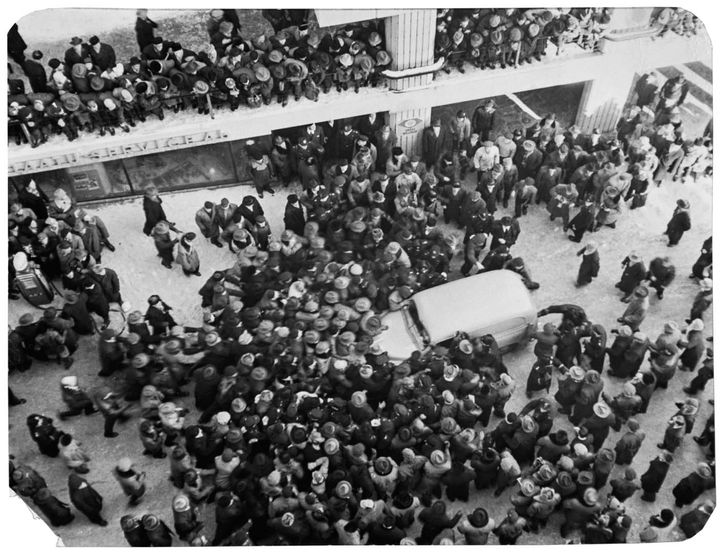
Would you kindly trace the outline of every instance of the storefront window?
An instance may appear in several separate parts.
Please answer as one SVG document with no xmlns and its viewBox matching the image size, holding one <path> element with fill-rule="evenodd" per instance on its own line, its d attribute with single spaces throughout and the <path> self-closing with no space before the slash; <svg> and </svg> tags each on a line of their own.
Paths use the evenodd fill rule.
<svg viewBox="0 0 720 553">
<path fill-rule="evenodd" d="M 52 199 L 54 193 L 57 188 L 63 188 L 74 201 L 88 201 L 127 195 L 133 192 L 131 188 L 121 162 L 117 160 L 103 163 L 96 163 L 82 166 L 43 172 L 20 177 L 13 177 L 12 181 L 15 189 L 19 192 L 30 180 L 34 180 L 39 188 L 44 191 L 47 196 Z"/>
<path fill-rule="evenodd" d="M 233 158 L 237 175 L 237 182 L 246 182 L 251 180 L 251 176 L 249 172 L 249 159 L 248 150 L 251 146 L 258 147 L 261 151 L 269 153 L 272 148 L 272 138 L 268 135 L 247 140 L 234 141 L 230 143 Z"/>
<path fill-rule="evenodd" d="M 67 170 L 74 196 L 77 201 L 95 200 L 131 194 L 132 190 L 120 160 L 116 160 L 103 163 L 99 163 L 73 168 Z"/>
<path fill-rule="evenodd" d="M 150 185 L 155 185 L 160 191 L 188 188 L 200 185 L 215 185 L 236 182 L 229 144 L 216 144 L 188 149 L 184 149 L 137 157 L 127 158 L 122 161 L 132 184 L 133 191 L 140 194 L 144 188 Z"/>
</svg>

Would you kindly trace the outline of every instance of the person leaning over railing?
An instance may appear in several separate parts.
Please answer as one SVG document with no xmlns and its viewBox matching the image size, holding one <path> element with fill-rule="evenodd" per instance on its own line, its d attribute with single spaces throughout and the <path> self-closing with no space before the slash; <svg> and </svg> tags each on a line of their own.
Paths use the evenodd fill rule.
<svg viewBox="0 0 720 553">
<path fill-rule="evenodd" d="M 303 96 L 317 102 L 321 92 L 354 90 L 357 94 L 361 87 L 383 87 L 387 79 L 382 73 L 393 60 L 385 49 L 381 21 L 368 21 L 331 31 L 300 31 L 297 26 L 283 29 L 268 38 L 263 35 L 248 41 L 239 34 L 239 26 L 222 16 L 211 34 L 210 43 L 197 53 L 161 36 L 145 37 L 140 57 L 134 56 L 126 63 L 115 62 L 113 48 L 93 36 L 88 45 L 80 37 L 73 37 L 62 61 L 54 58 L 48 62 L 51 72 L 47 84 L 50 93 L 24 93 L 24 87 L 18 86 L 9 97 L 9 135 L 18 144 L 29 143 L 35 148 L 55 134 L 65 134 L 69 140 L 77 139 L 79 131 L 114 134 L 116 126 L 127 132 L 139 121 L 143 122 L 151 114 L 163 120 L 165 108 L 175 111 L 197 109 L 199 114 L 214 114 L 215 109 L 227 106 L 232 112 L 242 105 L 254 108 L 270 104 L 274 99 L 285 107 L 291 95 L 298 102 Z"/>
</svg>

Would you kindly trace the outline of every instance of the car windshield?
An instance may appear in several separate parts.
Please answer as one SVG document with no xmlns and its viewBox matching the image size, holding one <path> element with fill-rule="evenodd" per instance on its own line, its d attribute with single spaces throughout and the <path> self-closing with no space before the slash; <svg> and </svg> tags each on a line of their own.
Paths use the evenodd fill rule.
<svg viewBox="0 0 720 553">
<path fill-rule="evenodd" d="M 403 309 L 403 315 L 406 327 L 413 340 L 418 347 L 418 349 L 423 349 L 429 345 L 429 338 L 419 318 L 415 304 L 412 300 L 409 300 L 405 307 Z"/>
</svg>

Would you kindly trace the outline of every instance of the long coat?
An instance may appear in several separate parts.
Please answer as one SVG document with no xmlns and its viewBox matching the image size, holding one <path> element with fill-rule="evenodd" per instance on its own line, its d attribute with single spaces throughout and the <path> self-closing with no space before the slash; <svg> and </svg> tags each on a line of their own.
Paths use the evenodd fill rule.
<svg viewBox="0 0 720 553">
<path fill-rule="evenodd" d="M 599 257 L 599 253 L 596 251 L 592 253 L 587 253 L 584 247 L 581 251 L 582 259 L 578 274 L 577 280 L 578 284 L 585 284 L 591 282 L 592 278 L 597 277 L 599 272 L 600 262 Z"/>
<path fill-rule="evenodd" d="M 146 219 L 143 229 L 144 233 L 149 236 L 152 230 L 159 221 L 167 221 L 167 217 L 162 207 L 162 201 L 159 197 L 157 200 L 153 200 L 146 196 L 143 198 L 143 208 Z"/>
<path fill-rule="evenodd" d="M 196 248 L 187 249 L 183 246 L 179 244 L 176 256 L 176 262 L 181 265 L 183 270 L 189 273 L 193 273 L 199 270 L 200 262 Z"/>
<path fill-rule="evenodd" d="M 422 141 L 422 161 L 429 167 L 437 162 L 441 156 L 448 148 L 449 137 L 445 128 L 441 126 L 439 134 L 436 136 L 432 127 L 426 128 L 423 134 Z"/>
<path fill-rule="evenodd" d="M 61 501 L 52 495 L 46 498 L 38 498 L 38 494 L 36 494 L 33 499 L 35 504 L 48 519 L 53 526 L 60 526 L 68 524 L 74 520 L 75 518 L 67 504 Z"/>
<path fill-rule="evenodd" d="M 30 82 L 31 90 L 36 93 L 50 92 L 46 82 L 48 81 L 46 71 L 43 65 L 34 60 L 26 59 L 23 64 L 23 70 Z"/>
<path fill-rule="evenodd" d="M 152 44 L 154 37 L 154 30 L 158 25 L 148 18 L 144 19 L 138 18 L 136 20 L 135 29 L 136 37 L 140 52 L 142 51 L 148 46 Z"/>
<path fill-rule="evenodd" d="M 647 272 L 645 265 L 640 261 L 631 265 L 627 256 L 623 261 L 622 264 L 624 268 L 622 275 L 617 287 L 627 294 L 632 293 L 635 288 L 644 280 Z"/>
<path fill-rule="evenodd" d="M 683 515 L 680 519 L 679 525 L 681 529 L 685 534 L 688 539 L 691 538 L 702 530 L 705 526 L 711 515 L 702 507 L 699 507 Z"/>
<path fill-rule="evenodd" d="M 98 518 L 102 509 L 103 503 L 103 498 L 85 479 L 73 473 L 69 475 L 68 483 L 70 498 L 73 505 L 90 519 L 93 520 Z"/>
<path fill-rule="evenodd" d="M 444 190 L 442 196 L 444 201 L 447 201 L 444 216 L 447 222 L 453 220 L 459 222 L 460 218 L 462 205 L 464 204 L 468 193 L 464 189 L 460 188 L 456 194 L 452 193 L 453 188 L 451 185 L 447 185 Z"/>
<path fill-rule="evenodd" d="M 116 57 L 114 49 L 108 44 L 100 43 L 100 49 L 98 53 L 92 46 L 89 50 L 89 54 L 94 64 L 102 71 L 104 71 L 115 67 L 116 63 Z"/>
<path fill-rule="evenodd" d="M 92 273 L 92 277 L 98 282 L 108 302 L 121 302 L 120 287 L 119 279 L 117 273 L 113 270 L 109 268 L 105 268 L 105 274 L 103 275 Z"/>
<path fill-rule="evenodd" d="M 206 209 L 202 208 L 195 213 L 195 221 L 204 237 L 208 238 L 218 238 L 220 231 L 216 218 L 216 209 L 214 205 L 210 213 Z"/>
<path fill-rule="evenodd" d="M 662 486 L 669 469 L 669 463 L 656 458 L 651 461 L 648 470 L 640 477 L 642 488 L 645 493 L 653 494 L 658 492 Z"/>
<path fill-rule="evenodd" d="M 681 480 L 673 489 L 673 494 L 676 500 L 676 505 L 681 506 L 688 505 L 692 503 L 706 490 L 714 487 L 714 478 L 705 478 L 694 472 Z"/>
<path fill-rule="evenodd" d="M 284 219 L 285 228 L 292 231 L 299 236 L 303 235 L 305 228 L 305 218 L 302 207 L 296 207 L 288 203 L 285 208 Z"/>
<path fill-rule="evenodd" d="M 665 232 L 669 239 L 669 243 L 673 245 L 678 243 L 685 231 L 691 230 L 691 223 L 690 216 L 688 212 L 677 207 L 674 213 L 668 224 Z"/>
<path fill-rule="evenodd" d="M 641 432 L 633 432 L 629 431 L 622 436 L 615 446 L 616 460 L 616 465 L 623 465 L 632 463 L 632 460 L 639 450 L 645 437 L 645 434 Z"/>
</svg>

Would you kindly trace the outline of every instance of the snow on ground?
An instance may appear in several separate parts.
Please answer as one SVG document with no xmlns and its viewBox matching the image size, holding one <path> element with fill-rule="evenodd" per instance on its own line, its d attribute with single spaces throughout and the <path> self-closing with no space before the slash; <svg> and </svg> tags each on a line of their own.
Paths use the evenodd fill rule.
<svg viewBox="0 0 720 553">
<path fill-rule="evenodd" d="M 105 32 L 121 27 L 134 28 L 136 17 L 136 9 L 90 8 L 48 8 L 31 12 L 21 17 L 18 23 L 19 31 L 28 44 L 38 41 L 66 40 L 70 41 L 69 28 L 74 36 L 90 36 L 95 34 L 100 35 Z M 153 21 L 159 23 L 166 19 L 183 14 L 187 10 L 149 10 L 148 15 Z"/>
<path fill-rule="evenodd" d="M 642 328 L 653 340 L 667 320 L 684 321 L 698 285 L 687 277 L 704 239 L 711 234 L 711 182 L 683 184 L 679 182 L 652 189 L 647 207 L 624 214 L 615 230 L 605 228 L 587 237 L 598 241 L 601 260 L 600 277 L 579 291 L 573 286 L 580 259 L 574 255 L 580 247 L 563 236 L 560 221 L 550 222 L 545 207 L 533 206 L 528 216 L 521 219 L 522 232 L 512 253 L 522 256 L 541 288 L 532 294 L 538 308 L 557 302 L 576 302 L 584 307 L 592 321 L 603 324 L 609 331 L 625 309 L 614 286 L 621 273 L 620 261 L 634 248 L 648 261 L 657 255 L 669 255 L 677 268 L 677 277 L 661 302 L 652 294 L 650 313 Z M 92 458 L 89 480 L 105 498 L 105 515 L 111 524 L 106 530 L 89 524 L 81 517 L 58 532 L 66 545 L 125 545 L 118 519 L 124 514 L 153 512 L 172 522 L 170 500 L 175 490 L 168 481 L 169 462 L 142 457 L 135 419 L 117 426 L 121 436 L 111 441 L 102 437 L 100 414 L 59 423 L 58 427 L 76 434 Z M 177 320 L 189 324 L 198 322 L 201 314 L 197 291 L 213 269 L 228 267 L 234 261 L 231 253 L 199 239 L 202 278 L 184 276 L 177 266 L 172 271 L 161 266 L 151 240 L 142 233 L 143 216 L 140 198 L 93 209 L 107 223 L 118 251 L 103 254 L 103 262 L 119 273 L 124 297 L 143 312 L 149 295 L 157 292 L 173 309 Z M 31 464 L 45 476 L 54 494 L 67 501 L 66 470 L 61 460 L 37 455 L 36 446 L 28 439 L 25 417 L 36 410 L 52 416 L 62 407 L 57 383 L 65 373 L 58 365 L 37 363 L 28 373 L 11 375 L 10 384 L 19 397 L 26 397 L 29 403 L 10 409 L 10 450 L 19 462 Z M 675 403 L 683 399 L 682 387 L 692 378 L 688 373 L 678 372 L 667 390 L 657 391 L 647 413 L 638 417 L 647 437 L 633 465 L 640 476 L 654 456 Z M 635 541 L 647 517 L 672 504 L 671 488 L 705 456 L 688 435 L 680 449 L 656 503 L 651 506 L 639 500 L 639 493 L 625 503 L 634 522 L 629 541 Z M 218 201 L 225 196 L 235 203 L 254 191 L 249 185 L 163 195 L 165 211 L 181 230 L 195 230 L 194 212 L 207 200 Z M 135 460 L 139 469 L 147 472 L 150 485 L 145 500 L 138 507 L 126 507 L 126 500 L 110 473 L 114 462 L 128 453 Z M 690 200 L 693 226 L 676 248 L 668 248 L 662 233 L 679 196 Z M 519 386 L 508 407 L 519 411 L 526 402 L 524 386 L 533 358 L 532 347 L 507 354 L 506 363 Z M 83 338 L 72 373 L 78 375 L 86 387 L 99 385 L 95 339 Z M 509 505 L 509 490 L 497 501 L 487 491 L 473 494 L 470 504 L 454 503 L 449 509 L 468 511 L 481 504 L 499 521 Z M 275 235 L 282 230 L 282 216 L 287 190 L 271 198 L 268 194 L 262 202 Z M 562 518 L 557 515 L 540 535 L 523 535 L 518 543 L 563 543 L 557 531 Z M 712 410 L 706 401 L 713 396 L 710 388 L 703 394 L 694 434 L 699 434 Z M 14 325 L 22 312 L 33 310 L 22 300 L 10 302 L 9 324 Z M 622 382 L 608 378 L 605 389 L 612 395 L 618 392 Z M 201 506 L 202 519 L 213 519 L 214 506 Z M 612 431 L 605 445 L 612 447 L 622 434 Z M 558 417 L 557 425 L 571 431 L 566 417 Z M 191 408 L 192 400 L 188 397 L 178 402 Z M 459 255 L 452 265 L 455 271 L 462 261 Z M 194 422 L 196 413 L 192 408 L 188 423 Z M 616 468 L 611 477 L 621 474 L 624 468 Z M 472 187 L 472 174 L 464 186 Z M 214 524 L 208 523 L 209 536 Z M 491 427 L 498 422 L 493 416 Z"/>
</svg>

